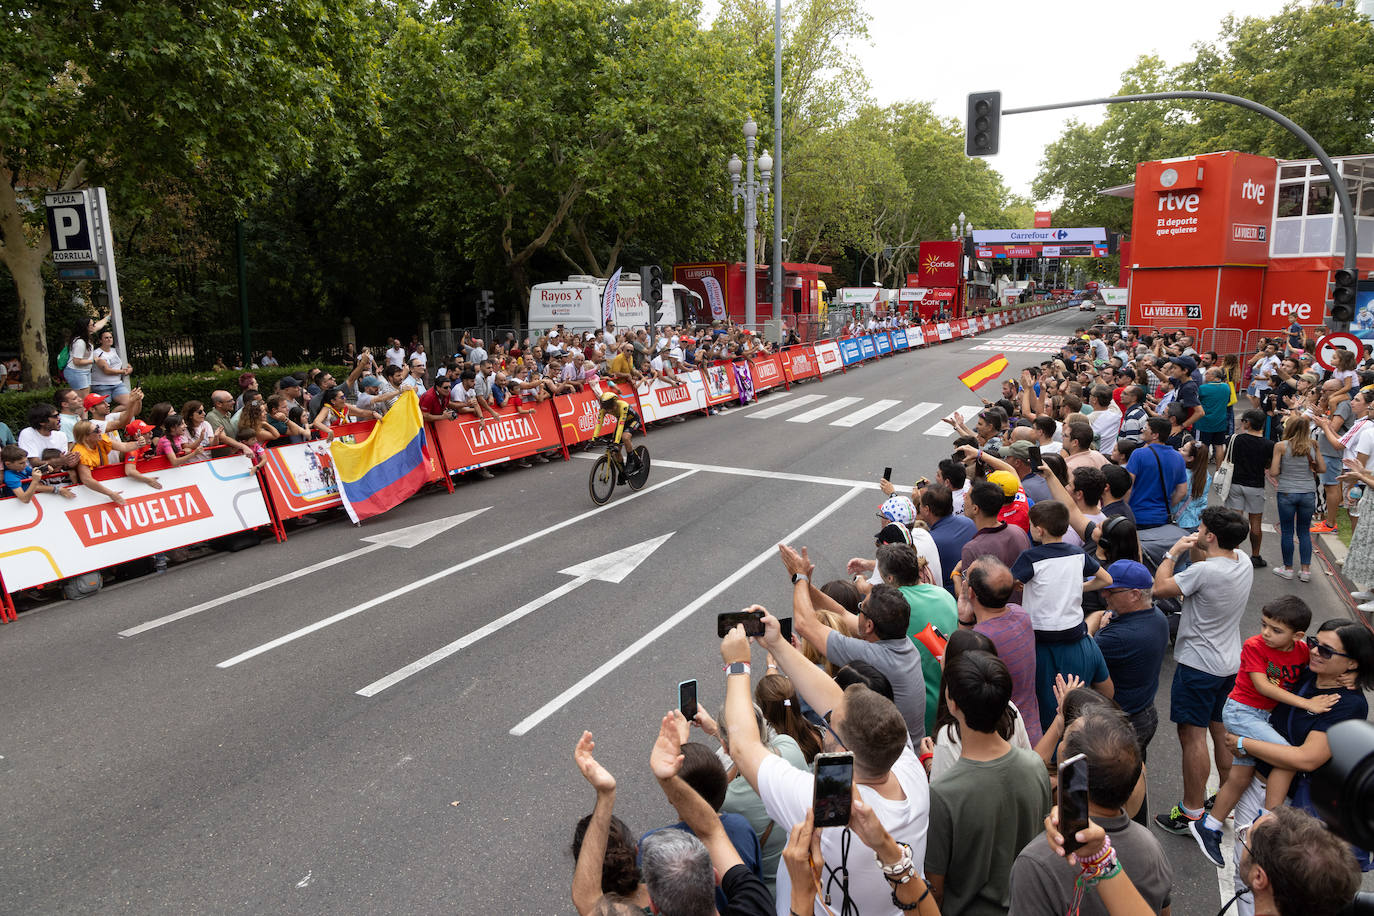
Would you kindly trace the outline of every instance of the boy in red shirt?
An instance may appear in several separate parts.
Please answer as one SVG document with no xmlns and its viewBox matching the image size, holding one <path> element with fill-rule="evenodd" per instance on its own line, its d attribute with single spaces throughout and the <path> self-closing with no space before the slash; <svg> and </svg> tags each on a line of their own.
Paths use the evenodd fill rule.
<svg viewBox="0 0 1374 916">
<path fill-rule="evenodd" d="M 1336 694 L 1325 694 L 1307 700 L 1288 691 L 1309 661 L 1309 648 L 1305 641 L 1305 630 L 1311 621 L 1311 609 L 1297 596 L 1285 595 L 1262 607 L 1262 631 L 1243 642 L 1239 674 L 1223 709 L 1223 722 L 1228 732 L 1239 736 L 1238 751 L 1243 755 L 1245 738 L 1289 744 L 1269 723 L 1269 713 L 1278 702 L 1318 715 L 1328 710 L 1339 700 Z M 1221 851 L 1222 824 L 1254 776 L 1254 759 L 1244 755 L 1235 758 L 1227 781 L 1218 792 L 1214 806 L 1203 818 L 1190 822 L 1189 829 L 1207 858 L 1219 868 L 1225 867 Z M 1296 771 L 1274 767 L 1266 784 L 1265 809 L 1272 809 L 1283 804 Z"/>
</svg>

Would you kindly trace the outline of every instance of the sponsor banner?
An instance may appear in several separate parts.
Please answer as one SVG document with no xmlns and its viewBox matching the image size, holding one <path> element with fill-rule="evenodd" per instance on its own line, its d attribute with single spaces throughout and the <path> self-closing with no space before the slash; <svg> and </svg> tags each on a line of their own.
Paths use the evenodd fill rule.
<svg viewBox="0 0 1374 916">
<path fill-rule="evenodd" d="M 327 440 L 316 441 L 266 449 L 262 473 L 262 478 L 279 518 L 294 518 L 341 505 Z"/>
<path fill-rule="evenodd" d="M 877 352 L 872 335 L 866 335 L 857 339 L 861 350 L 861 354 L 864 359 L 871 359 L 876 358 Z"/>
<path fill-rule="evenodd" d="M 719 362 L 700 370 L 705 382 L 705 397 L 708 404 L 712 405 L 739 398 L 739 392 L 732 362 Z"/>
<path fill-rule="evenodd" d="M 881 356 L 889 354 L 893 351 L 890 337 L 888 333 L 883 333 L 872 336 L 874 341 L 878 355 Z"/>
<path fill-rule="evenodd" d="M 753 371 L 754 385 L 756 392 L 783 385 L 785 380 L 782 365 L 782 355 L 772 355 L 772 356 L 756 358 L 751 360 Z M 817 345 L 817 350 L 825 345 Z"/>
<path fill-rule="evenodd" d="M 238 454 L 156 471 L 152 475 L 163 487 L 158 490 L 123 476 L 123 465 L 107 465 L 94 472 L 102 483 L 125 498 L 123 507 L 81 485 L 70 488 L 76 497 L 69 500 L 53 494 L 38 494 L 26 504 L 15 498 L 0 500 L 0 573 L 9 592 L 18 591 L 158 553 L 272 524 L 258 479 L 248 459 Z"/>
<path fill-rule="evenodd" d="M 843 365 L 847 366 L 862 361 L 863 355 L 858 338 L 847 338 L 839 341 L 839 349 Z"/>
<path fill-rule="evenodd" d="M 964 337 L 969 336 L 970 332 L 969 322 L 968 319 L 960 319 L 955 322 L 955 333 L 956 337 Z"/>
<path fill-rule="evenodd" d="M 910 346 L 905 329 L 897 329 L 891 332 L 893 348 L 899 351 L 908 349 Z"/>
<path fill-rule="evenodd" d="M 946 322 L 941 322 L 936 325 L 939 341 L 948 341 L 953 339 L 953 333 L 950 324 Z"/>
<path fill-rule="evenodd" d="M 819 372 L 823 374 L 839 370 L 846 364 L 842 359 L 842 345 L 830 340 L 813 345 L 813 350 L 815 354 Z"/>
<path fill-rule="evenodd" d="M 814 351 L 811 346 L 803 345 L 789 348 L 783 352 L 784 368 L 789 381 L 795 381 L 805 378 L 816 377 L 820 374 Z"/>
<path fill-rule="evenodd" d="M 917 287 L 954 287 L 958 285 L 961 273 L 960 269 L 963 253 L 963 243 L 957 241 L 928 241 L 919 243 L 917 282 L 909 285 Z"/>
<path fill-rule="evenodd" d="M 933 324 L 928 324 L 923 326 L 923 334 L 925 345 L 931 345 L 940 342 L 941 338 L 939 334 L 938 326 Z"/>
<path fill-rule="evenodd" d="M 471 415 L 462 415 L 457 420 L 441 420 L 430 425 L 438 444 L 447 470 L 451 472 L 513 460 L 561 445 L 554 413 L 548 402 L 520 408 L 504 407 L 496 409 L 497 417 L 488 419 L 483 423 Z M 593 414 L 594 420 L 596 405 L 591 394 Z"/>
<path fill-rule="evenodd" d="M 660 379 L 640 386 L 637 391 L 640 408 L 647 423 L 694 411 L 706 409 L 707 403 L 705 383 L 700 369 L 678 373 L 679 378 L 686 384 L 674 385 Z"/>
<path fill-rule="evenodd" d="M 564 442 L 569 445 L 587 441 L 599 435 L 604 435 L 614 432 L 615 426 L 614 418 L 604 418 L 599 430 L 593 428 L 598 414 L 597 398 L 601 390 L 599 386 L 593 385 L 583 391 L 568 395 L 558 395 L 551 401 Z"/>
<path fill-rule="evenodd" d="M 1021 243 L 1060 244 L 1067 242 L 1107 242 L 1106 229 L 1098 228 L 1059 229 L 1047 228 L 1038 229 L 990 230 L 975 230 L 972 234 L 975 245 L 1007 245 Z"/>
<path fill-rule="evenodd" d="M 713 320 L 725 320 L 727 316 L 723 293 L 720 283 L 714 276 L 706 276 L 700 279 L 707 293 Z"/>
</svg>

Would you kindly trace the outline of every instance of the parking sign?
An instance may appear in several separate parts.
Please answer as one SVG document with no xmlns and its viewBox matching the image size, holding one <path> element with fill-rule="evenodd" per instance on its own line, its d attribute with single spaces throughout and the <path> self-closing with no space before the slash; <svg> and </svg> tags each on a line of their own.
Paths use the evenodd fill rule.
<svg viewBox="0 0 1374 916">
<path fill-rule="evenodd" d="M 102 248 L 92 192 L 82 190 L 46 194 L 44 200 L 47 211 L 47 223 L 52 245 L 53 264 L 59 268 L 101 265 Z"/>
</svg>

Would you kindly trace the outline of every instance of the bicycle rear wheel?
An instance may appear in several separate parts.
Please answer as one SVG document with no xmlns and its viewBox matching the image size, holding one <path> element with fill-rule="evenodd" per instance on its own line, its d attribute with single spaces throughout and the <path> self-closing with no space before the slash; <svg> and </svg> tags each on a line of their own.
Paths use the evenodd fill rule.
<svg viewBox="0 0 1374 916">
<path fill-rule="evenodd" d="M 589 491 L 591 498 L 596 505 L 603 505 L 610 499 L 616 484 L 616 470 L 608 455 L 603 455 L 593 464 L 589 478 Z"/>
<path fill-rule="evenodd" d="M 634 475 L 627 475 L 627 482 L 631 489 L 636 491 L 643 487 L 649 477 L 650 469 L 650 456 L 646 446 L 641 445 L 634 448 L 633 453 L 638 462 L 638 467 Z"/>
</svg>

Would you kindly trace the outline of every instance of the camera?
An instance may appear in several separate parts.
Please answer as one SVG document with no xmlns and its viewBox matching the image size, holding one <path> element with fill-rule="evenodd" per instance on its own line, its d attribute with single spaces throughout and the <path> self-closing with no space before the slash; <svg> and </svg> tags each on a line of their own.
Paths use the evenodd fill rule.
<svg viewBox="0 0 1374 916">
<path fill-rule="evenodd" d="M 1374 724 L 1360 720 L 1348 720 L 1332 726 L 1327 733 L 1332 760 L 1311 775 L 1311 799 L 1323 820 L 1340 836 L 1363 849 L 1374 849 Z"/>
</svg>

